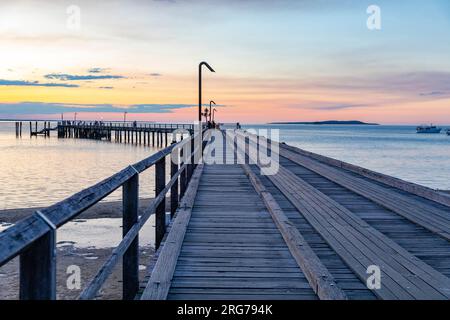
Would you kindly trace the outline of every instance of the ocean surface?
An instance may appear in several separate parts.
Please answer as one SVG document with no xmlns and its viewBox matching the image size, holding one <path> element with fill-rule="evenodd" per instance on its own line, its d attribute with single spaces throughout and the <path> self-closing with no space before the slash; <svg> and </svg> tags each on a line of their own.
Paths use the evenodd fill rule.
<svg viewBox="0 0 450 320">
<path fill-rule="evenodd" d="M 23 122 L 22 138 L 15 138 L 15 123 L 0 122 L 0 210 L 46 206 L 53 204 L 106 178 L 129 165 L 145 158 L 159 150 L 152 147 L 93 140 L 69 139 L 58 139 L 54 131 L 49 139 L 42 136 L 29 138 L 29 123 Z M 151 167 L 140 176 L 140 196 L 144 198 L 154 197 L 154 171 Z M 120 188 L 104 200 L 121 200 Z"/>
<path fill-rule="evenodd" d="M 440 134 L 416 134 L 416 126 L 404 126 L 382 125 L 378 126 L 358 125 L 241 125 L 245 129 L 255 129 L 258 133 L 265 135 L 264 130 L 274 129 L 279 130 L 279 141 L 313 152 L 354 164 L 408 181 L 441 190 L 450 190 L 450 136 L 445 135 L 445 130 Z M 450 128 L 449 124 L 441 127 L 445 129 Z"/>
<path fill-rule="evenodd" d="M 24 122 L 22 138 L 16 138 L 14 123 L 0 122 L 0 210 L 41 206 L 48 206 L 98 182 L 130 164 L 134 163 L 156 152 L 157 148 L 101 141 L 56 138 L 55 132 L 51 138 L 37 137 L 29 138 L 28 127 Z M 368 126 L 346 125 L 244 125 L 243 128 L 256 130 L 275 129 L 279 130 L 279 140 L 303 149 L 328 156 L 436 189 L 450 190 L 450 136 L 443 134 L 416 134 L 414 126 Z M 140 177 L 140 197 L 153 197 L 153 170 L 150 169 Z M 120 191 L 116 191 L 106 199 L 117 200 L 121 199 Z"/>
</svg>

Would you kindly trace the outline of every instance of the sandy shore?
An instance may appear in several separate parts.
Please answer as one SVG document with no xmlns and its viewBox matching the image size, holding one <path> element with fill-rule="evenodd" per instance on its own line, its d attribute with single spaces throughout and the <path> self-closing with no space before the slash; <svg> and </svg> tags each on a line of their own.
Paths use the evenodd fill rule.
<svg viewBox="0 0 450 320">
<path fill-rule="evenodd" d="M 98 248 L 91 246 L 84 248 L 80 248 L 69 241 L 59 241 L 57 247 L 57 287 L 58 299 L 76 299 L 84 288 L 98 271 L 102 265 L 110 255 L 112 248 L 107 247 L 103 248 Z M 0 300 L 9 299 L 18 299 L 19 295 L 19 259 L 15 258 L 0 268 Z M 84 222 L 91 222 L 95 224 L 97 219 L 106 220 L 103 218 L 121 218 L 122 205 L 120 201 L 99 203 L 77 217 L 75 221 L 79 221 L 79 228 L 83 230 Z M 122 293 L 122 271 L 121 264 L 118 264 L 113 273 L 103 287 L 99 295 L 98 299 L 121 299 Z M 15 209 L 0 211 L 0 224 L 4 226 L 15 223 L 31 214 L 40 208 L 28 208 L 24 209 Z M 68 277 L 67 266 L 74 265 L 81 267 L 81 289 L 68 289 L 66 282 Z M 146 274 L 146 268 L 154 252 L 154 248 L 146 242 L 140 249 L 140 278 L 143 279 Z M 145 199 L 140 201 L 139 210 L 142 212 L 151 199 Z M 75 244 L 78 239 L 73 239 Z"/>
<path fill-rule="evenodd" d="M 98 203 L 84 212 L 76 218 L 86 219 L 101 218 L 122 218 L 122 201 L 106 201 Z M 27 217 L 37 210 L 41 210 L 45 208 L 39 207 L 32 208 L 10 209 L 4 210 L 0 210 L 0 223 L 15 223 L 20 220 Z M 141 210 L 147 206 L 151 199 L 140 199 L 139 210 Z M 166 210 L 168 211 L 170 207 L 170 203 L 169 199 L 166 199 Z"/>
</svg>

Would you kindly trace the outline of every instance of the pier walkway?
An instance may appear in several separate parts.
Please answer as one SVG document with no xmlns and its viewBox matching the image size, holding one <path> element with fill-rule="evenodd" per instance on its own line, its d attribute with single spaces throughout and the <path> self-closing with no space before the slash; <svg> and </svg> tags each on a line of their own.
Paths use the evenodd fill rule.
<svg viewBox="0 0 450 320">
<path fill-rule="evenodd" d="M 431 189 L 283 144 L 263 139 L 264 144 L 254 144 L 262 138 L 240 130 L 205 134 L 204 142 L 196 146 L 191 138 L 173 144 L 148 158 L 81 192 L 18 223 L 0 234 L 0 266 L 17 255 L 21 256 L 21 299 L 55 299 L 55 265 L 54 240 L 56 229 L 120 187 L 123 191 L 123 240 L 81 294 L 80 299 L 94 299 L 117 262 L 123 260 L 123 299 L 161 300 L 170 299 L 297 299 L 344 300 L 348 299 L 421 300 L 450 300 L 450 196 Z M 156 214 L 156 254 L 148 264 L 148 276 L 139 280 L 138 232 L 152 214 Z M 156 193 L 148 208 L 138 216 L 139 189 L 138 184 L 139 174 L 154 166 Z M 185 148 L 189 144 L 205 151 L 203 161 L 197 164 L 186 160 Z M 268 175 L 258 153 L 268 144 L 270 159 L 276 162 L 278 169 Z M 180 157 L 184 153 L 184 162 L 167 166 L 166 158 Z M 166 224 L 165 197 L 170 197 L 170 223 Z M 220 161 L 212 162 L 223 146 L 225 150 Z M 187 153 L 189 159 L 194 160 L 194 153 Z"/>
<path fill-rule="evenodd" d="M 278 174 L 263 176 L 258 164 L 205 164 L 196 168 L 197 186 L 192 186 L 188 203 L 177 212 L 171 229 L 158 255 L 158 259 L 145 283 L 141 299 L 383 299 L 394 300 L 433 299 L 450 299 L 450 216 L 449 199 L 434 191 L 360 168 L 308 153 L 299 149 L 280 144 Z M 372 282 L 373 268 L 379 268 L 381 277 L 379 286 Z"/>
</svg>

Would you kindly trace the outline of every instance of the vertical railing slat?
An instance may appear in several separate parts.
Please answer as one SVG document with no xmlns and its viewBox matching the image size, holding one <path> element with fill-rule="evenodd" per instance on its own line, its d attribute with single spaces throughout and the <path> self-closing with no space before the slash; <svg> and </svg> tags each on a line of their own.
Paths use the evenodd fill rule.
<svg viewBox="0 0 450 320">
<path fill-rule="evenodd" d="M 123 257 L 123 300 L 133 300 L 139 289 L 139 239 L 137 235 L 136 237 L 125 253 Z M 139 182 L 139 176 L 137 173 L 123 185 L 123 235 L 124 237 L 138 220 Z"/>
<path fill-rule="evenodd" d="M 177 179 L 176 181 L 171 188 L 171 200 L 170 205 L 171 213 L 171 217 L 172 219 L 174 215 L 178 206 L 178 193 L 179 189 L 178 184 L 180 179 Z M 171 154 L 171 177 L 174 177 L 177 173 L 179 169 L 179 151 L 175 150 L 173 150 Z M 176 141 L 173 141 L 172 144 L 176 144 Z"/>
<path fill-rule="evenodd" d="M 165 221 L 166 221 L 165 212 L 165 198 L 158 206 L 155 213 L 155 248 L 158 249 L 164 236 L 166 228 Z M 155 168 L 155 197 L 157 197 L 165 187 L 166 182 L 165 175 L 166 170 L 165 167 L 166 166 L 165 161 L 165 157 L 164 157 L 157 162 L 156 161 Z"/>
<path fill-rule="evenodd" d="M 40 238 L 32 243 L 20 256 L 20 300 L 56 300 L 56 230 L 51 229 Z"/>
</svg>

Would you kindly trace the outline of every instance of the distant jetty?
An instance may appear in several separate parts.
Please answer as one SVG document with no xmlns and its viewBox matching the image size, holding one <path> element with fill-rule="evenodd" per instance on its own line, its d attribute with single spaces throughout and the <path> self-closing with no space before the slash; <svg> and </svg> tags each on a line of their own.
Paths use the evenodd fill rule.
<svg viewBox="0 0 450 320">
<path fill-rule="evenodd" d="M 327 121 L 304 122 L 272 122 L 268 124 L 294 124 L 292 125 L 301 124 L 324 125 L 380 125 L 376 123 L 367 123 L 360 121 L 355 120 L 345 121 L 331 120 Z"/>
</svg>

